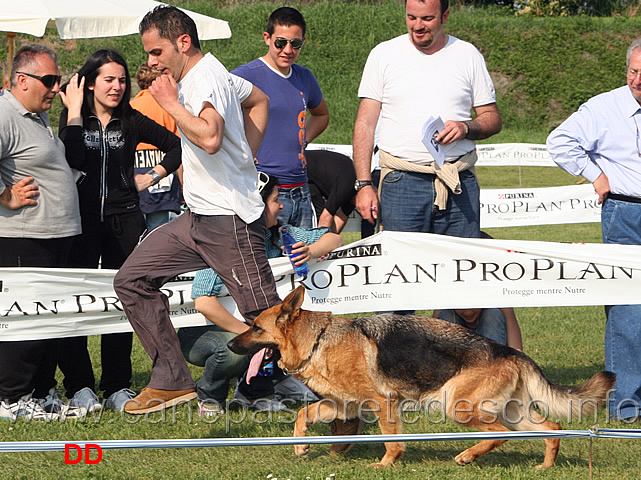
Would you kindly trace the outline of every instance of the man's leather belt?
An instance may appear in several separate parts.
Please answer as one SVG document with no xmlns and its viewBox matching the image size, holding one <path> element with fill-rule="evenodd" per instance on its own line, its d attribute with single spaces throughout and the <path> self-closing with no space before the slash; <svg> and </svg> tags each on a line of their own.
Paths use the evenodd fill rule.
<svg viewBox="0 0 641 480">
<path fill-rule="evenodd" d="M 626 202 L 635 203 L 641 203 L 641 198 L 637 197 L 633 197 L 625 195 L 620 194 L 608 193 L 607 198 Z"/>
</svg>

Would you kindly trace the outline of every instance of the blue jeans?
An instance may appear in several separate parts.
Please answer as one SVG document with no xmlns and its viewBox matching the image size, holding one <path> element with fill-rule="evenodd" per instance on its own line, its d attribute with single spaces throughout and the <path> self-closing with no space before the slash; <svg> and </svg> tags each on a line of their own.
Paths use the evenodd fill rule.
<svg viewBox="0 0 641 480">
<path fill-rule="evenodd" d="M 227 343 L 237 335 L 214 325 L 209 326 L 182 328 L 178 330 L 178 336 L 185 359 L 190 363 L 205 368 L 202 377 L 196 384 L 199 401 L 212 400 L 224 406 L 229 390 L 230 380 L 238 377 L 248 368 L 250 357 L 236 354 L 227 348 Z"/>
<path fill-rule="evenodd" d="M 477 328 L 473 331 L 485 337 L 493 340 L 503 345 L 507 345 L 507 328 L 505 318 L 499 308 L 486 308 L 481 311 L 477 320 Z M 442 310 L 439 314 L 438 318 L 458 325 L 467 326 L 462 317 L 456 314 L 456 310 Z"/>
<path fill-rule="evenodd" d="M 315 218 L 312 207 L 311 196 L 307 183 L 301 186 L 292 188 L 278 188 L 279 194 L 279 199 L 284 208 L 278 214 L 278 219 L 281 224 L 285 224 L 303 228 L 311 228 L 316 226 L 314 222 Z"/>
<path fill-rule="evenodd" d="M 144 215 L 146 223 L 147 230 L 150 231 L 160 225 L 168 222 L 176 218 L 179 214 L 173 211 L 167 210 L 162 210 L 149 213 Z"/>
<path fill-rule="evenodd" d="M 480 234 L 480 204 L 478 183 L 473 173 L 469 171 L 464 171 L 459 174 L 461 183 L 462 193 L 456 196 L 450 191 L 448 197 L 447 208 L 441 211 L 437 210 L 434 201 L 436 195 L 434 185 L 436 175 L 404 171 L 392 171 L 384 177 L 381 195 L 381 220 L 384 230 L 431 233 L 470 238 L 478 238 Z"/>
<path fill-rule="evenodd" d="M 637 418 L 641 413 L 641 305 L 613 305 L 605 307 L 607 318 L 605 337 L 605 357 L 606 369 L 617 374 L 615 387 L 616 391 L 611 395 L 609 405 L 610 415 L 618 420 Z M 641 205 L 607 198 L 602 207 L 602 234 L 604 243 L 641 245 Z"/>
</svg>

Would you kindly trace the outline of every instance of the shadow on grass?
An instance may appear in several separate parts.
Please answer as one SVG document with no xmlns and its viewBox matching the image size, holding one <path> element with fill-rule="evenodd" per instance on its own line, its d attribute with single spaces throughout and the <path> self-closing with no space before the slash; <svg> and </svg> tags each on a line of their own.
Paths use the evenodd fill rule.
<svg viewBox="0 0 641 480">
<path fill-rule="evenodd" d="M 150 380 L 150 371 L 134 371 L 132 375 L 131 381 L 132 389 L 138 393 L 142 388 L 146 387 Z"/>
<path fill-rule="evenodd" d="M 547 366 L 542 368 L 543 371 L 547 378 L 551 380 L 555 384 L 572 386 L 581 384 L 587 381 L 595 374 L 600 371 L 605 370 L 604 363 L 595 363 L 591 365 L 587 365 L 567 367 Z"/>
<path fill-rule="evenodd" d="M 474 461 L 473 464 L 482 467 L 499 467 L 533 468 L 542 463 L 545 455 L 545 444 L 543 438 L 533 440 L 515 440 L 507 442 L 500 447 Z M 400 461 L 406 465 L 417 466 L 429 462 L 440 462 L 446 465 L 457 466 L 454 459 L 458 454 L 478 443 L 473 441 L 465 442 L 451 442 L 447 441 L 437 442 L 429 442 L 406 442 L 406 450 Z M 385 446 L 381 443 L 356 443 L 348 453 L 342 453 L 335 455 L 330 455 L 331 444 L 311 444 L 309 451 L 303 458 L 309 461 L 318 460 L 330 456 L 340 462 L 346 461 L 362 460 L 368 464 L 379 462 L 385 453 Z M 571 464 L 577 467 L 588 467 L 588 458 L 570 453 L 572 449 L 568 449 L 568 454 L 564 454 L 563 445 L 570 440 L 562 440 L 560 452 L 557 464 Z M 308 435 L 313 436 L 332 435 L 328 425 L 317 424 L 309 428 Z M 381 433 L 377 424 L 367 424 L 363 430 L 363 435 L 375 435 Z M 293 432 L 293 426 L 281 425 L 280 430 L 282 436 L 291 436 Z M 452 424 L 452 428 L 446 430 L 453 432 L 461 431 L 460 427 Z M 295 457 L 293 446 L 290 446 L 291 458 Z M 430 429 L 425 429 L 424 433 L 428 433 Z M 478 431 L 472 428 L 468 431 Z M 420 433 L 414 431 L 405 433 Z M 278 435 L 275 431 L 271 433 Z"/>
<path fill-rule="evenodd" d="M 514 467 L 527 468 L 530 464 L 533 468 L 543 462 L 545 451 L 544 440 L 528 440 L 528 446 L 519 446 L 523 441 L 515 441 L 509 442 L 469 464 L 487 468 L 492 467 Z M 461 452 L 475 444 L 472 442 L 458 443 L 454 445 L 447 442 L 410 442 L 406 444 L 406 450 L 399 461 L 407 465 L 421 465 L 427 462 L 440 462 L 458 466 L 453 459 Z M 341 459 L 361 458 L 368 463 L 374 463 L 379 461 L 385 453 L 384 445 L 380 444 L 356 444 L 352 450 L 346 454 L 338 454 L 334 458 Z M 557 460 L 557 465 L 571 464 L 578 467 L 588 467 L 588 459 L 574 455 L 568 456 L 563 454 L 563 441 L 561 441 L 561 447 L 559 456 Z M 324 456 L 324 452 L 314 452 L 311 448 L 306 458 L 315 458 Z M 514 451 L 514 448 L 527 448 L 528 452 Z"/>
</svg>

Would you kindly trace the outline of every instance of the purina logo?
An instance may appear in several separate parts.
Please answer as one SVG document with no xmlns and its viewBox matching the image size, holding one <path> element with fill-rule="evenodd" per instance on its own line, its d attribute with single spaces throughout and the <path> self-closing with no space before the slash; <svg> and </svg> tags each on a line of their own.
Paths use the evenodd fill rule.
<svg viewBox="0 0 641 480">
<path fill-rule="evenodd" d="M 525 192 L 521 193 L 511 193 L 499 194 L 499 199 L 511 200 L 514 199 L 523 199 L 534 198 L 534 193 L 532 192 Z"/>
<path fill-rule="evenodd" d="M 190 282 L 194 280 L 194 276 L 190 276 L 180 275 L 169 280 L 168 283 L 183 282 Z"/>
<path fill-rule="evenodd" d="M 363 257 L 378 256 L 382 256 L 382 249 L 381 244 L 374 244 L 370 245 L 363 245 L 345 249 L 329 253 L 326 260 L 353 258 Z"/>
</svg>

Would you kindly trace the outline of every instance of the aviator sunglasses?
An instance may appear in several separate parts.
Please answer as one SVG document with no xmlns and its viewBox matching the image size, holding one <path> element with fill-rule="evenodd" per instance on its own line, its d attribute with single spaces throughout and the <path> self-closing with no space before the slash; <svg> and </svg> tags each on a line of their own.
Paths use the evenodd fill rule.
<svg viewBox="0 0 641 480">
<path fill-rule="evenodd" d="M 287 39 L 279 37 L 274 40 L 273 43 L 276 49 L 280 50 L 284 48 L 290 42 L 292 49 L 298 50 L 302 48 L 304 41 L 298 38 L 291 39 Z"/>
<path fill-rule="evenodd" d="M 60 84 L 62 76 L 58 75 L 48 74 L 43 76 L 39 76 L 34 74 L 27 73 L 27 72 L 18 71 L 15 73 L 23 74 L 36 79 L 40 81 L 43 85 L 49 89 L 53 88 L 55 84 Z"/>
</svg>

